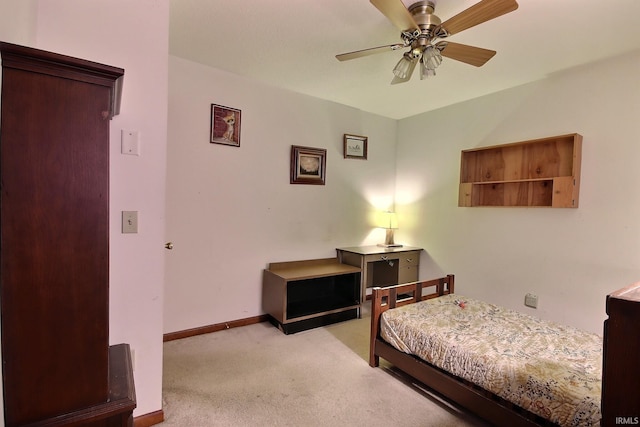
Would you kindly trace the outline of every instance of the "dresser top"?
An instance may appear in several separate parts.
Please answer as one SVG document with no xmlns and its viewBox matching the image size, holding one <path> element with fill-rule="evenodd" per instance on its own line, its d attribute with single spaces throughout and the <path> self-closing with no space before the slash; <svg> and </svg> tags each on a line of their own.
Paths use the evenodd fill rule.
<svg viewBox="0 0 640 427">
<path fill-rule="evenodd" d="M 378 254 L 393 253 L 413 251 L 422 251 L 423 248 L 407 246 L 395 247 L 383 247 L 375 245 L 369 246 L 362 246 L 348 247 L 336 248 L 340 251 L 350 252 L 362 255 L 373 255 Z"/>
<path fill-rule="evenodd" d="M 609 297 L 612 298 L 637 302 L 640 302 L 640 282 L 633 284 L 610 294 Z"/>
</svg>

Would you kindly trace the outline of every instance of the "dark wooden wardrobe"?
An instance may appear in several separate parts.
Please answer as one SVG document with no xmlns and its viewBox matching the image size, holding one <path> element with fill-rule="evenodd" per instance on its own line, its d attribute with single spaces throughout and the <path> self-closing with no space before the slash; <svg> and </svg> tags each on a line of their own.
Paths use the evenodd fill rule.
<svg viewBox="0 0 640 427">
<path fill-rule="evenodd" d="M 0 141 L 0 280 L 3 388 L 6 427 L 33 425 L 131 426 L 135 397 L 129 347 L 126 343 L 109 347 L 109 120 L 117 113 L 124 70 L 49 52 L 0 42 L 2 66 Z"/>
<path fill-rule="evenodd" d="M 608 317 L 604 323 L 603 351 L 602 410 L 602 427 L 622 425 L 640 425 L 640 282 L 607 295 L 606 310 Z"/>
</svg>

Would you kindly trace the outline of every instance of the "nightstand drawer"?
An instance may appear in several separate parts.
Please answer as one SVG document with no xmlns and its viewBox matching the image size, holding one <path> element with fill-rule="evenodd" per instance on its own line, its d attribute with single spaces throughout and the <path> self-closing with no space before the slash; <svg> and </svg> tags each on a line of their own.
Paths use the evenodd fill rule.
<svg viewBox="0 0 640 427">
<path fill-rule="evenodd" d="M 364 256 L 363 259 L 365 263 L 377 262 L 381 261 L 390 262 L 398 262 L 400 258 L 400 254 L 396 253 L 386 253 L 382 254 L 376 254 Z"/>
<path fill-rule="evenodd" d="M 415 266 L 419 266 L 420 259 L 420 255 L 419 252 L 407 252 L 409 253 L 402 254 L 399 258 L 400 264 L 400 268 L 407 267 Z"/>
<path fill-rule="evenodd" d="M 398 271 L 398 284 L 408 283 L 418 281 L 419 268 L 417 265 L 413 266 L 403 266 L 401 265 Z"/>
</svg>

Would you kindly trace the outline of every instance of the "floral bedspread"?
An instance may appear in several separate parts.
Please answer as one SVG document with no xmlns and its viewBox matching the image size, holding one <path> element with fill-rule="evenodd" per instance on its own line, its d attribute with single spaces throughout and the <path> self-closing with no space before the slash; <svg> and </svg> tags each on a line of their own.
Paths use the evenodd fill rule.
<svg viewBox="0 0 640 427">
<path fill-rule="evenodd" d="M 602 354 L 602 337 L 575 328 L 546 321 L 511 310 L 462 296 L 452 294 L 386 311 L 381 318 L 381 336 L 398 350 L 415 355 L 442 369 L 476 384 L 513 403 L 562 426 L 599 426 L 600 417 Z"/>
</svg>

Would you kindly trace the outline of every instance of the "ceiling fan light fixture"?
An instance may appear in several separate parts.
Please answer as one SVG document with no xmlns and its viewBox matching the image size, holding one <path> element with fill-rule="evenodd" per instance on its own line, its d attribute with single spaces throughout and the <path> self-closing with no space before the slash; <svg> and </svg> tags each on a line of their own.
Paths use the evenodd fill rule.
<svg viewBox="0 0 640 427">
<path fill-rule="evenodd" d="M 426 69 L 434 70 L 440 65 L 442 61 L 442 57 L 440 51 L 431 44 L 424 49 L 422 57 L 423 65 Z"/>
<path fill-rule="evenodd" d="M 412 56 L 410 52 L 406 52 L 396 65 L 393 70 L 393 74 L 400 79 L 408 79 L 412 74 L 418 60 Z"/>
<path fill-rule="evenodd" d="M 436 75 L 436 73 L 434 69 L 429 69 L 425 67 L 423 63 L 422 62 L 420 69 L 420 79 L 423 80 Z"/>
<path fill-rule="evenodd" d="M 496 18 L 515 10 L 519 7 L 516 0 L 481 0 L 454 16 L 444 21 L 434 14 L 436 0 L 413 0 L 414 3 L 407 7 L 404 0 L 369 0 L 395 26 L 401 31 L 400 37 L 403 42 L 394 44 L 345 53 L 335 56 L 338 60 L 343 61 L 386 51 L 410 47 L 409 51 L 405 52 L 393 70 L 394 77 L 390 84 L 403 83 L 409 81 L 416 66 L 419 62 L 421 79 L 434 76 L 444 57 L 478 67 L 482 66 L 497 53 L 494 51 L 463 44 L 445 41 L 437 41 Z"/>
</svg>

